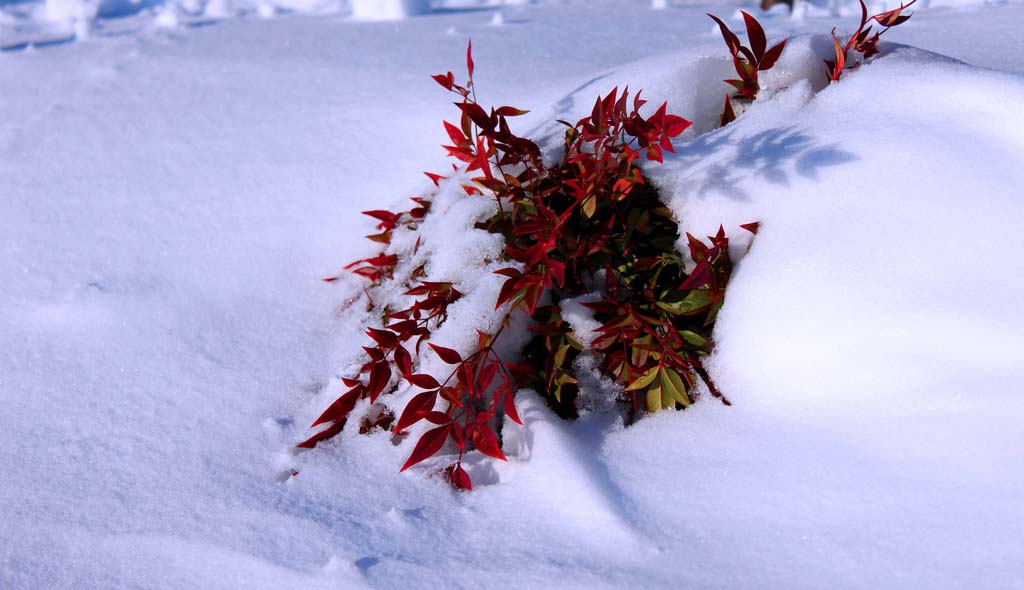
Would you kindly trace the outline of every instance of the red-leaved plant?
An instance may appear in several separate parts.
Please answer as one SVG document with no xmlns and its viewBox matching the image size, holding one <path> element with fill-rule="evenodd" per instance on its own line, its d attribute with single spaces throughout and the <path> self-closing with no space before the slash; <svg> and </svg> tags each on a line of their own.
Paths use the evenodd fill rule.
<svg viewBox="0 0 1024 590">
<path fill-rule="evenodd" d="M 743 45 L 738 36 L 718 17 L 712 14 L 708 14 L 718 25 L 732 57 L 733 63 L 739 78 L 724 81 L 737 89 L 736 97 L 748 101 L 755 101 L 761 89 L 759 81 L 759 73 L 771 69 L 782 54 L 788 40 L 784 40 L 768 49 L 767 40 L 762 26 L 753 16 L 744 11 L 740 11 L 744 20 L 750 47 Z M 732 104 L 733 97 L 727 95 L 721 121 L 723 126 L 736 119 Z"/>
<path fill-rule="evenodd" d="M 498 434 L 504 417 L 521 424 L 514 397 L 520 387 L 534 387 L 560 416 L 573 418 L 581 407 L 574 360 L 582 353 L 593 354 L 601 370 L 622 385 L 620 401 L 630 422 L 644 413 L 692 405 L 701 380 L 711 394 L 726 403 L 705 370 L 701 359 L 712 350 L 710 336 L 731 272 L 727 238 L 722 228 L 707 244 L 687 234 L 691 268 L 676 247 L 679 227 L 637 165 L 641 159 L 662 162 L 664 151 L 674 152 L 672 141 L 692 123 L 668 112 L 664 103 L 647 118 L 639 113 L 646 101 L 616 89 L 596 101 L 590 115 L 566 126 L 561 160 L 546 165 L 536 144 L 511 132 L 508 119 L 526 112 L 509 106 L 486 110 L 475 101 L 472 44 L 467 49 L 468 82 L 461 86 L 450 71 L 433 79 L 458 98 L 459 124 L 443 123 L 452 144 L 443 147 L 473 177 L 461 187 L 468 195 L 495 199 L 498 211 L 478 227 L 503 235 L 508 266 L 496 272 L 505 278 L 494 306 L 501 314 L 501 327 L 492 333 L 478 332 L 475 350 L 468 355 L 428 342 L 434 330 L 446 320 L 448 307 L 463 296 L 453 283 L 430 281 L 424 266 L 413 270 L 406 294 L 413 302 L 399 311 L 382 310 L 383 323 L 366 331 L 371 341 L 359 373 L 342 379 L 348 388 L 313 424 L 328 426 L 297 446 L 310 448 L 342 431 L 358 401 L 368 398 L 371 411 L 361 419 L 360 432 L 389 428 L 398 437 L 423 420 L 431 424 L 416 443 L 402 471 L 438 453 L 448 444 L 454 459 L 442 472 L 454 488 L 472 489 L 472 483 L 461 461 L 471 449 L 504 461 Z M 431 200 L 419 198 L 408 212 L 366 211 L 380 223 L 372 240 L 386 244 L 399 226 L 411 232 L 429 211 Z M 589 294 L 587 306 L 601 325 L 587 348 L 561 315 L 560 302 Z M 516 363 L 499 355 L 495 347 L 516 313 L 527 316 L 533 337 Z M 392 276 L 398 256 L 383 254 L 353 263 L 347 268 L 378 285 Z M 405 406 L 398 417 L 377 400 L 405 386 L 421 389 Z M 419 359 L 429 351 L 451 368 L 445 375 L 433 375 L 419 371 Z M 757 40 L 753 50 L 739 51 L 755 66 L 777 58 L 782 44 L 768 54 Z M 443 177 L 428 173 L 437 186 Z M 756 233 L 756 223 L 742 227 Z"/>
<path fill-rule="evenodd" d="M 859 26 L 846 43 L 842 44 L 836 34 L 836 29 L 832 30 L 835 54 L 835 60 L 825 60 L 830 82 L 835 82 L 839 80 L 848 63 L 850 51 L 859 52 L 864 60 L 869 59 L 878 53 L 878 44 L 881 36 L 891 28 L 905 22 L 911 18 L 912 14 L 902 14 L 903 10 L 914 4 L 917 0 L 912 0 L 907 5 L 901 4 L 898 8 L 883 12 L 870 17 L 864 0 L 860 0 L 862 14 Z M 882 28 L 871 35 L 873 25 L 867 25 L 873 19 Z"/>
</svg>

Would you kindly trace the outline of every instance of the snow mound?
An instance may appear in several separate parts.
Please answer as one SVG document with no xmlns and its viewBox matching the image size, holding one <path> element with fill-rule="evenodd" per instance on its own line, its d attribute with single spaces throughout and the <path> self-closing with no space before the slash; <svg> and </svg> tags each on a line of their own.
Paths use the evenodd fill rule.
<svg viewBox="0 0 1024 590">
<path fill-rule="evenodd" d="M 171 15 L 190 32 L 114 35 L 115 19 L 98 19 L 90 43 L 0 53 L 0 272 L 7 279 L 0 293 L 0 457 L 9 470 L 0 491 L 0 589 L 459 588 L 1015 588 L 1024 577 L 1024 472 L 1020 420 L 1024 376 L 1020 220 L 1024 78 L 993 69 L 1021 70 L 1021 44 L 1010 43 L 1024 19 L 1024 5 L 1013 2 L 970 11 L 922 10 L 889 40 L 933 49 L 980 67 L 891 43 L 879 59 L 827 87 L 821 70 L 828 37 L 795 37 L 756 104 L 733 125 L 715 130 L 730 66 L 704 12 L 721 6 L 687 2 L 609 13 L 585 3 L 551 1 L 504 13 L 500 28 L 489 11 L 443 12 L 384 25 L 337 18 L 234 19 L 202 27 L 199 2 Z M 647 169 L 688 230 L 698 235 L 756 220 L 764 223 L 756 240 L 735 243 L 738 264 L 716 335 L 713 374 L 734 403 L 659 414 L 626 429 L 598 410 L 575 422 L 559 421 L 528 391 L 517 400 L 526 425 L 503 432 L 509 463 L 480 460 L 471 467 L 480 489 L 461 495 L 423 469 L 398 472 L 410 450 L 384 434 L 343 433 L 316 452 L 291 453 L 357 353 L 367 313 L 338 307 L 362 291 L 359 281 L 321 283 L 346 261 L 374 254 L 360 210 L 408 206 L 405 197 L 430 189 L 420 170 L 444 170 L 440 121 L 452 108 L 428 76 L 460 63 L 472 34 L 482 99 L 528 108 L 523 134 L 544 137 L 552 119 L 582 116 L 600 93 L 625 84 L 697 122 L 664 165 Z M 462 273 L 455 255 L 464 243 L 479 255 L 501 246 L 467 228 L 485 205 L 454 192 L 438 196 L 451 226 L 430 219 L 436 271 L 460 279 L 484 301 L 493 287 L 486 263 Z M 455 348 L 489 316 L 468 304 L 441 337 Z M 835 23 L 773 16 L 765 22 L 773 39 L 785 32 L 827 32 Z M 33 3 L 4 3 L 0 19 L 5 45 Z M 581 333 L 591 327 L 581 305 L 570 314 Z M 650 39 L 677 53 L 652 57 Z M 593 36 L 582 51 L 573 26 Z M 592 379 L 587 390 L 614 389 Z"/>
<path fill-rule="evenodd" d="M 520 397 L 527 425 L 507 427 L 504 436 L 511 464 L 480 461 L 469 469 L 480 486 L 471 494 L 448 493 L 440 479 L 419 484 L 432 488 L 431 515 L 411 534 L 378 531 L 374 546 L 427 557 L 410 539 L 440 541 L 454 518 L 487 540 L 491 550 L 525 563 L 537 557 L 522 545 L 543 547 L 546 564 L 532 569 L 534 576 L 555 576 L 555 562 L 604 573 L 597 587 L 614 586 L 638 575 L 656 585 L 816 587 L 850 579 L 874 587 L 1000 585 L 1020 573 L 1024 483 L 1023 434 L 1012 417 L 1024 410 L 1024 317 L 1019 312 L 1024 294 L 1019 188 L 1024 180 L 1024 123 L 1017 109 L 1024 99 L 1023 77 L 980 70 L 929 52 L 888 44 L 880 57 L 827 87 L 820 59 L 828 56 L 827 37 L 794 38 L 758 102 L 732 126 L 713 130 L 716 111 L 692 90 L 714 88 L 728 64 L 716 59 L 654 58 L 625 66 L 608 77 L 642 86 L 655 105 L 665 100 L 698 122 L 675 156 L 647 170 L 681 220 L 682 229 L 703 236 L 755 220 L 763 223 L 756 240 L 735 244 L 739 264 L 718 324 L 712 375 L 734 403 L 727 408 L 710 399 L 685 412 L 663 412 L 625 430 L 614 417 L 595 413 L 575 423 L 560 422 L 528 391 Z M 499 244 L 475 245 L 481 238 L 455 212 L 478 200 L 456 191 L 442 191 L 444 206 L 424 223 L 425 242 L 445 245 L 439 266 L 484 314 L 462 310 L 438 333 L 444 344 L 466 346 L 475 328 L 487 329 L 495 285 L 483 288 L 478 260 Z M 339 446 L 303 456 L 303 477 L 290 483 L 306 501 L 342 506 L 356 497 L 338 490 L 351 472 L 384 462 L 396 472 L 374 467 L 371 479 L 414 485 L 396 473 L 412 442 L 393 448 L 348 435 Z M 566 119 L 585 115 L 595 92 L 588 87 L 567 96 L 554 111 Z M 587 559 L 576 552 L 566 538 L 587 538 Z M 693 568 L 665 557 L 682 545 Z M 445 463 L 443 456 L 411 476 L 417 480 Z M 392 563 L 381 583 L 390 583 L 402 568 Z M 586 330 L 586 318 L 570 308 L 571 320 Z M 953 565 L 947 555 L 966 556 Z"/>
</svg>

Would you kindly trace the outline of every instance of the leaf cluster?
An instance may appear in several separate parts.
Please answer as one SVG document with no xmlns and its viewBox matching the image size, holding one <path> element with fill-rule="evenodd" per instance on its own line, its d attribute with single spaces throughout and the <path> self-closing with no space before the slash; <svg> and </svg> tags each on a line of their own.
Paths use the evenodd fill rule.
<svg viewBox="0 0 1024 590">
<path fill-rule="evenodd" d="M 735 88 L 735 95 L 726 95 L 724 108 L 720 120 L 720 125 L 724 126 L 737 119 L 732 99 L 754 101 L 760 91 L 759 73 L 771 69 L 779 59 L 787 43 L 785 39 L 768 49 L 764 30 L 756 18 L 744 11 L 740 11 L 744 20 L 749 47 L 743 44 L 738 36 L 718 16 L 707 14 L 718 26 L 732 58 L 739 79 L 724 80 Z M 858 52 L 866 61 L 879 53 L 878 45 L 882 34 L 910 19 L 913 14 L 903 14 L 905 10 L 917 1 L 913 0 L 896 8 L 869 17 L 865 0 L 860 0 L 862 12 L 859 26 L 844 44 L 832 29 L 835 59 L 825 61 L 830 82 L 837 82 L 848 66 L 851 52 Z M 873 29 L 877 23 L 880 29 Z"/>
<path fill-rule="evenodd" d="M 430 281 L 423 266 L 409 276 L 409 307 L 385 313 L 381 327 L 367 329 L 366 363 L 343 383 L 350 389 L 325 410 L 312 426 L 328 425 L 298 446 L 309 449 L 341 432 L 359 400 L 369 399 L 372 415 L 363 418 L 361 432 L 381 428 L 403 437 L 420 421 L 432 425 L 417 440 L 403 470 L 449 448 L 454 459 L 441 473 L 457 489 L 471 489 L 473 483 L 461 463 L 465 453 L 475 450 L 504 461 L 497 433 L 505 417 L 521 424 L 513 396 L 522 387 L 536 388 L 559 414 L 571 418 L 579 413 L 577 356 L 594 354 L 602 371 L 621 385 L 619 399 L 631 421 L 648 412 L 691 406 L 703 381 L 711 394 L 723 399 L 700 361 L 712 351 L 711 331 L 724 298 L 732 267 L 724 228 L 706 243 L 687 234 L 688 258 L 677 249 L 678 224 L 639 168 L 640 161 L 660 162 L 691 123 L 661 105 L 649 115 L 640 114 L 647 101 L 618 88 L 597 99 L 589 116 L 565 125 L 561 159 L 546 164 L 536 143 L 513 133 L 508 120 L 526 112 L 510 106 L 485 109 L 476 102 L 471 44 L 466 54 L 468 81 L 461 85 L 450 71 L 432 78 L 457 98 L 458 123 L 443 122 L 450 144 L 442 146 L 470 178 L 460 186 L 468 196 L 495 199 L 497 212 L 479 226 L 504 237 L 507 266 L 496 272 L 505 278 L 494 305 L 502 314 L 501 327 L 493 333 L 478 332 L 476 347 L 466 354 L 428 342 L 434 330 L 446 320 L 448 307 L 462 296 L 453 283 Z M 366 211 L 380 223 L 371 239 L 388 245 L 397 226 L 413 230 L 430 208 L 430 199 L 416 198 L 414 208 L 406 212 Z M 494 347 L 516 313 L 528 317 L 532 339 L 516 363 L 501 357 Z M 587 347 L 562 316 L 561 302 L 583 296 L 600 327 Z M 399 255 L 383 254 L 350 264 L 348 269 L 378 285 L 393 278 Z M 398 416 L 377 404 L 382 395 L 411 388 L 417 391 Z M 451 368 L 447 375 L 430 375 L 417 368 L 428 350 Z M 757 42 L 749 57 L 754 64 L 776 59 L 783 42 L 771 58 Z M 428 174 L 437 186 L 444 178 Z M 756 223 L 743 227 L 756 233 Z"/>
<path fill-rule="evenodd" d="M 832 34 L 835 53 L 835 60 L 825 60 L 830 82 L 837 82 L 848 65 L 850 51 L 859 52 L 864 60 L 869 59 L 879 53 L 878 46 L 880 36 L 892 28 L 905 22 L 911 18 L 912 14 L 903 14 L 904 10 L 917 1 L 913 0 L 906 5 L 902 4 L 897 8 L 874 15 L 869 18 L 867 6 L 864 0 L 860 0 L 862 12 L 861 19 L 858 27 L 845 44 L 841 43 L 836 33 L 836 29 L 832 29 Z M 871 35 L 874 24 L 869 25 L 870 21 L 875 21 L 881 28 Z"/>
<path fill-rule="evenodd" d="M 717 16 L 708 14 L 710 18 L 716 22 L 732 57 L 733 64 L 739 79 L 724 80 L 736 89 L 737 97 L 750 101 L 755 100 L 760 90 L 759 72 L 770 70 L 775 64 L 784 50 L 788 40 L 784 40 L 770 48 L 767 47 L 767 39 L 762 26 L 753 16 L 744 11 L 740 11 L 743 17 L 750 47 L 743 45 L 738 36 Z M 723 126 L 731 122 L 736 118 L 732 105 L 732 97 L 727 95 L 721 121 Z"/>
</svg>

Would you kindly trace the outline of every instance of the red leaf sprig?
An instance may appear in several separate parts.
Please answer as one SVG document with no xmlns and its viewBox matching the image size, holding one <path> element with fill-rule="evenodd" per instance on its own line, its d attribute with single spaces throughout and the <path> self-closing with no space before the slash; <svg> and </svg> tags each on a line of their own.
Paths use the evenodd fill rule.
<svg viewBox="0 0 1024 590">
<path fill-rule="evenodd" d="M 786 39 L 771 47 L 767 48 L 767 39 L 762 26 L 754 17 L 745 11 L 741 11 L 744 21 L 750 47 L 743 45 L 738 36 L 717 16 L 708 14 L 718 25 L 732 57 L 734 67 L 740 79 L 724 80 L 736 89 L 738 97 L 752 101 L 756 99 L 760 90 L 759 73 L 771 69 L 782 55 L 788 40 Z M 723 113 L 720 120 L 722 126 L 734 121 L 736 117 L 732 104 L 732 96 L 726 95 Z"/>
<path fill-rule="evenodd" d="M 843 45 L 836 34 L 836 29 L 832 29 L 832 34 L 835 53 L 835 60 L 825 60 L 830 82 L 835 82 L 839 80 L 849 62 L 849 52 L 854 51 L 860 53 L 865 61 L 879 53 L 878 47 L 880 36 L 890 29 L 903 23 L 910 19 L 913 14 L 903 14 L 904 10 L 914 4 L 917 0 L 912 0 L 906 4 L 902 4 L 897 8 L 874 15 L 869 18 L 867 6 L 864 0 L 860 0 L 862 12 L 861 18 L 858 28 Z M 873 20 L 883 28 L 871 35 L 874 24 L 867 24 Z"/>
</svg>

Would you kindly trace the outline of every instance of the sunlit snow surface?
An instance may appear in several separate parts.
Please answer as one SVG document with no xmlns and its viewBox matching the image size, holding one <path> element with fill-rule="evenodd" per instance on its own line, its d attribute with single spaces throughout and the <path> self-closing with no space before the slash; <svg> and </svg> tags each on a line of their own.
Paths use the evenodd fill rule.
<svg viewBox="0 0 1024 590">
<path fill-rule="evenodd" d="M 0 465 L 0 589 L 211 588 L 1005 588 L 1024 587 L 1024 264 L 1020 220 L 1024 211 L 1024 88 L 1021 4 L 926 9 L 891 33 L 883 56 L 830 88 L 821 83 L 831 27 L 853 28 L 855 16 L 771 14 L 763 19 L 771 37 L 795 36 L 757 104 L 734 125 L 713 130 L 729 70 L 722 42 L 703 12 L 732 15 L 734 6 L 585 1 L 450 11 L 392 22 L 355 22 L 340 10 L 324 16 L 243 17 L 162 28 L 114 18 L 93 28 L 88 39 L 51 47 L 17 46 L 0 54 L 0 340 Z M 526 426 L 504 432 L 510 463 L 473 462 L 475 492 L 457 494 L 423 468 L 398 474 L 411 445 L 348 432 L 316 451 L 294 456 L 290 449 L 338 390 L 337 376 L 356 360 L 363 321 L 359 282 L 321 283 L 349 261 L 375 252 L 362 210 L 397 206 L 432 187 L 420 171 L 444 171 L 442 118 L 455 116 L 448 97 L 427 75 L 462 68 L 467 38 L 473 37 L 481 102 L 530 108 L 519 130 L 544 137 L 552 119 L 582 117 L 598 94 L 626 84 L 696 122 L 664 166 L 647 169 L 688 230 L 699 235 L 760 219 L 757 240 L 736 240 L 737 269 L 716 333 L 713 373 L 734 406 L 703 401 L 684 413 L 664 412 L 623 430 L 610 416 L 560 423 L 528 392 L 518 398 Z M 487 207 L 446 186 L 423 233 L 437 273 L 461 281 L 468 298 L 438 338 L 457 347 L 492 318 L 471 303 L 493 300 L 494 279 L 477 259 L 501 247 L 471 224 Z"/>
</svg>

